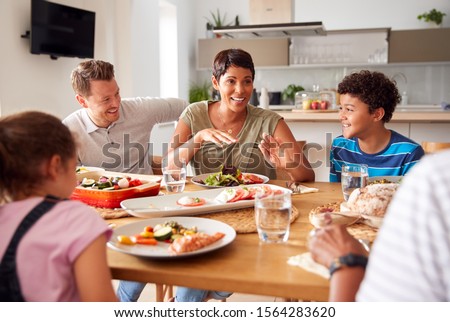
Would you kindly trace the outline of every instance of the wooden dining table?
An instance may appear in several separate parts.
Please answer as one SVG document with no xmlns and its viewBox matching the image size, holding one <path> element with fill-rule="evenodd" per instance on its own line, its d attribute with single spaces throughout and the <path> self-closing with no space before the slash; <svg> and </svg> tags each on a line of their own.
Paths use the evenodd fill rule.
<svg viewBox="0 0 450 322">
<path fill-rule="evenodd" d="M 108 249 L 108 263 L 114 279 L 154 283 L 160 287 L 167 285 L 182 286 L 202 289 L 226 291 L 271 296 L 295 300 L 320 301 L 327 301 L 329 292 L 329 281 L 323 277 L 287 263 L 289 258 L 308 251 L 307 246 L 307 237 L 313 226 L 309 223 L 308 215 L 311 209 L 330 202 L 341 202 L 343 197 L 340 183 L 315 182 L 303 184 L 309 187 L 318 188 L 318 192 L 292 195 L 292 204 L 298 209 L 299 217 L 291 224 L 289 239 L 286 243 L 276 244 L 267 244 L 259 242 L 258 233 L 239 233 L 233 242 L 222 248 L 210 252 L 189 257 L 156 259 L 136 256 Z M 141 220 L 144 218 L 130 217 L 106 220 L 116 227 Z M 185 191 L 199 191 L 205 188 L 187 182 Z M 272 180 L 268 183 L 285 187 L 285 180 Z M 157 301 L 162 301 L 164 296 L 161 292 L 157 297 Z"/>
</svg>

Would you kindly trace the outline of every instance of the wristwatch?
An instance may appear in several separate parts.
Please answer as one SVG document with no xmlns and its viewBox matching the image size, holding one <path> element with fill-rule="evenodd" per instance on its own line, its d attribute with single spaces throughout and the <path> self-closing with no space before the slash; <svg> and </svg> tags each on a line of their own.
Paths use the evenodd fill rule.
<svg viewBox="0 0 450 322">
<path fill-rule="evenodd" d="M 360 266 L 364 268 L 366 268 L 368 262 L 368 258 L 366 256 L 362 255 L 358 255 L 351 253 L 349 253 L 349 254 L 335 258 L 329 268 L 330 278 L 332 274 L 343 267 L 349 267 Z"/>
</svg>

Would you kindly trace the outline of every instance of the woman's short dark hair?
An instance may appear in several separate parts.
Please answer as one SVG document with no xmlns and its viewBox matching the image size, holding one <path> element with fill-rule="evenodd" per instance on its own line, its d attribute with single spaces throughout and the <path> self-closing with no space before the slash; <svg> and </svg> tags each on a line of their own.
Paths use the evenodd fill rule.
<svg viewBox="0 0 450 322">
<path fill-rule="evenodd" d="M 247 52 L 241 49 L 232 48 L 232 49 L 223 50 L 216 55 L 213 62 L 213 71 L 212 73 L 218 82 L 221 76 L 225 74 L 230 66 L 240 67 L 245 68 L 250 70 L 252 74 L 252 80 L 254 80 L 255 75 L 255 71 L 253 61 L 251 55 Z"/>
<path fill-rule="evenodd" d="M 379 107 L 384 108 L 385 114 L 382 120 L 386 123 L 390 121 L 396 106 L 401 101 L 401 97 L 396 86 L 396 83 L 380 72 L 372 72 L 368 70 L 361 70 L 363 71 L 353 73 L 345 77 L 338 86 L 337 92 L 340 94 L 348 94 L 357 98 L 369 106 L 369 111 L 372 115 Z"/>
</svg>

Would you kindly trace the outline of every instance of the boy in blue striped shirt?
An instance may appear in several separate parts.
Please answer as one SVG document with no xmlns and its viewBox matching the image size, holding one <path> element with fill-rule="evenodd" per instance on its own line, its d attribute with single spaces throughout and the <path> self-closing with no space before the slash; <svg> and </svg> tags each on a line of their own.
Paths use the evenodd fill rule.
<svg viewBox="0 0 450 322">
<path fill-rule="evenodd" d="M 341 182 L 341 167 L 345 164 L 367 164 L 369 169 L 369 177 L 378 176 L 403 176 L 417 163 L 424 154 L 422 147 L 410 139 L 392 130 L 386 129 L 385 124 L 391 120 L 394 111 L 401 98 L 395 83 L 390 80 L 382 73 L 363 70 L 357 73 L 353 73 L 345 77 L 339 85 L 337 91 L 340 95 L 340 105 L 339 118 L 342 124 L 343 135 L 337 137 L 333 140 L 330 155 L 330 182 Z"/>
</svg>

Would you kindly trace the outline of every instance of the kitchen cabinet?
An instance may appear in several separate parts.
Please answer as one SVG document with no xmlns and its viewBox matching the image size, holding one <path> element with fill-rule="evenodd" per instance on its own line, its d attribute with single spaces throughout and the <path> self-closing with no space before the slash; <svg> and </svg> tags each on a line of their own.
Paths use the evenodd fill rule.
<svg viewBox="0 0 450 322">
<path fill-rule="evenodd" d="M 229 34 L 237 37 L 231 38 L 198 39 L 197 64 L 198 69 L 210 68 L 214 55 L 223 49 L 232 48 L 241 48 L 247 51 L 252 55 L 256 68 L 266 67 L 273 68 L 306 67 L 321 65 L 338 65 L 342 66 L 356 64 L 387 63 L 389 28 L 383 28 L 325 31 L 320 31 L 323 25 L 316 23 L 305 23 L 300 26 L 293 24 L 267 25 L 267 28 L 261 28 L 248 30 L 237 27 Z M 301 36 L 279 36 L 250 38 L 242 37 L 245 33 L 250 33 L 255 37 L 255 34 L 271 34 L 275 35 L 284 34 L 297 34 Z M 282 31 L 280 25 L 287 29 Z M 319 33 L 316 28 L 319 28 Z"/>
<path fill-rule="evenodd" d="M 450 61 L 450 28 L 429 28 L 431 29 L 408 30 L 394 30 L 390 32 L 389 49 L 389 63 L 424 62 L 441 62 Z"/>
<path fill-rule="evenodd" d="M 253 59 L 255 67 L 273 66 L 274 67 L 287 67 L 289 62 L 289 56 L 288 52 L 289 42 L 289 38 L 267 38 L 245 39 L 231 39 L 216 38 L 212 39 L 198 39 L 197 61 L 197 65 L 199 69 L 211 68 L 212 63 L 215 56 L 220 51 L 231 48 L 240 48 L 250 53 Z"/>
<path fill-rule="evenodd" d="M 445 142 L 450 142 L 450 123 L 411 123 L 410 129 L 410 133 L 409 137 L 416 142 L 421 143 L 424 141 Z"/>
<path fill-rule="evenodd" d="M 210 68 L 214 54 L 226 48 L 237 47 L 242 48 L 250 52 L 254 58 L 256 68 L 276 68 L 280 69 L 297 68 L 334 67 L 346 67 L 404 65 L 411 65 L 429 63 L 450 63 L 450 28 L 437 28 L 413 30 L 390 30 L 390 28 L 374 28 L 370 29 L 338 30 L 324 31 L 326 35 L 303 35 L 299 36 L 267 38 L 263 36 L 258 38 L 240 38 L 236 34 L 236 38 L 200 39 L 198 45 L 198 69 Z M 241 31 L 244 34 L 249 31 Z"/>
<path fill-rule="evenodd" d="M 326 36 L 300 36 L 291 38 L 290 57 L 290 65 L 299 66 L 315 65 L 320 64 L 324 65 L 333 64 L 338 64 L 342 65 L 349 64 L 383 64 L 387 63 L 388 55 L 388 48 L 389 28 L 375 28 L 373 29 L 341 30 L 327 31 Z"/>
</svg>

